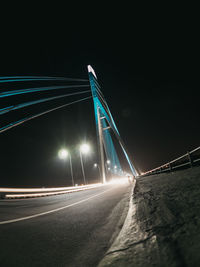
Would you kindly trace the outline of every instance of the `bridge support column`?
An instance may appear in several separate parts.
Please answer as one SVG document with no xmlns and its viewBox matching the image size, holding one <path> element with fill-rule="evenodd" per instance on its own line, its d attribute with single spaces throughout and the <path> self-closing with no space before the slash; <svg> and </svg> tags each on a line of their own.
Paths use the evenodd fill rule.
<svg viewBox="0 0 200 267">
<path fill-rule="evenodd" d="M 98 130 L 99 142 L 100 158 L 100 167 L 102 178 L 102 182 L 105 183 L 106 183 L 105 168 L 104 156 L 103 145 L 102 127 L 101 122 L 100 113 L 100 109 L 101 108 L 97 107 L 97 111 L 98 123 Z"/>
</svg>

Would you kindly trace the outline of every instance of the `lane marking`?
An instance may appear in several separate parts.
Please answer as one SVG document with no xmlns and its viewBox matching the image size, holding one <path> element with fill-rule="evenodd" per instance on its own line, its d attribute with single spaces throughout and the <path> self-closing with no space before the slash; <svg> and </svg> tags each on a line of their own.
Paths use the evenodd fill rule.
<svg viewBox="0 0 200 267">
<path fill-rule="evenodd" d="M 113 186 L 112 188 L 104 191 L 98 194 L 96 194 L 90 197 L 79 201 L 59 208 L 44 212 L 36 214 L 35 214 L 28 216 L 14 219 L 10 220 L 2 221 L 1 220 L 0 225 L 13 223 L 34 218 L 49 214 L 65 209 L 82 203 L 87 201 L 91 199 L 101 195 L 109 191 L 113 190 Z"/>
</svg>

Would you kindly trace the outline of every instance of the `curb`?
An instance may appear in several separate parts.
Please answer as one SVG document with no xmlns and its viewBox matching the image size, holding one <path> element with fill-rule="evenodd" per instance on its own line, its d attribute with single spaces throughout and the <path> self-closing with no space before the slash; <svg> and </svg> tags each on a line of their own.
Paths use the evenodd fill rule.
<svg viewBox="0 0 200 267">
<path fill-rule="evenodd" d="M 106 253 L 103 258 L 98 265 L 98 267 L 115 266 L 116 266 L 114 260 L 115 262 L 117 250 L 118 251 L 120 251 L 124 250 L 124 247 L 126 243 L 126 236 L 128 235 L 128 231 L 130 228 L 132 222 L 133 210 L 132 198 L 136 184 L 136 180 L 134 180 L 133 187 L 131 191 L 130 197 L 129 206 L 128 212 L 126 217 L 122 228 L 112 244 Z"/>
</svg>

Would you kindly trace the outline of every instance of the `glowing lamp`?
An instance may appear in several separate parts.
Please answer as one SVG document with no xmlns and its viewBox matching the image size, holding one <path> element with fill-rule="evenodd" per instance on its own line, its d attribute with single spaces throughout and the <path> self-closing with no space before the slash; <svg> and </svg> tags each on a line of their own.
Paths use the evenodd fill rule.
<svg viewBox="0 0 200 267">
<path fill-rule="evenodd" d="M 87 154 L 89 152 L 90 148 L 88 144 L 83 144 L 80 146 L 80 150 L 83 154 Z"/>
<path fill-rule="evenodd" d="M 60 159 L 64 159 L 67 158 L 68 155 L 68 151 L 65 149 L 61 149 L 60 151 L 59 149 L 58 156 Z"/>
</svg>

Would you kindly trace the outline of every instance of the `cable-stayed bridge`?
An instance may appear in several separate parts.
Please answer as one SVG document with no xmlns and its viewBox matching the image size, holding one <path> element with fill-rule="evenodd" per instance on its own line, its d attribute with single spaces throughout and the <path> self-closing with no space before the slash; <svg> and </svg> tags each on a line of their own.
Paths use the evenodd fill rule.
<svg viewBox="0 0 200 267">
<path fill-rule="evenodd" d="M 113 136 L 118 142 L 130 167 L 130 172 L 136 177 L 137 171 L 132 163 L 118 130 L 101 89 L 94 71 L 91 66 L 87 66 L 89 79 L 78 79 L 55 77 L 22 76 L 0 77 L 0 82 L 2 89 L 0 93 L 0 100 L 2 104 L 0 111 L 1 119 L 8 115 L 10 121 L 4 124 L 5 120 L 1 121 L 0 133 L 4 133 L 27 122 L 44 115 L 81 102 L 94 101 L 94 112 L 99 159 L 98 164 L 101 180 L 96 184 L 87 184 L 79 186 L 48 188 L 0 188 L 0 233 L 1 241 L 0 266 L 97 266 L 107 249 L 110 241 L 119 231 L 119 222 L 122 223 L 121 214 L 124 214 L 124 207 L 128 204 L 130 192 L 132 187 L 127 178 L 122 179 L 124 175 L 114 143 Z M 115 181 L 107 181 L 106 163 L 109 159 L 109 172 L 118 177 Z M 11 115 L 18 111 L 21 118 L 13 120 Z M 40 106 L 40 109 L 32 109 L 32 113 L 27 112 L 28 108 Z M 30 83 L 40 84 L 34 87 L 26 85 Z M 57 104 L 59 99 L 63 99 L 63 105 Z M 48 86 L 40 86 L 44 82 L 48 82 Z M 18 85 L 17 89 L 9 85 Z"/>
<path fill-rule="evenodd" d="M 0 237 L 1 243 L 0 266 L 68 266 L 72 267 L 83 266 L 97 266 L 104 256 L 109 257 L 113 255 L 114 259 L 122 266 L 116 255 L 123 255 L 125 262 L 132 265 L 133 261 L 138 262 L 138 255 L 142 255 L 142 266 L 144 266 L 143 259 L 154 259 L 154 255 L 158 255 L 157 251 L 157 244 L 153 247 L 157 252 L 152 251 L 152 246 L 161 234 L 161 242 L 166 234 L 166 228 L 175 229 L 181 236 L 185 235 L 188 245 L 188 237 L 198 245 L 197 235 L 191 226 L 191 221 L 194 221 L 194 230 L 198 227 L 196 218 L 199 213 L 198 188 L 199 169 L 191 167 L 199 165 L 199 147 L 178 158 L 148 172 L 142 173 L 143 179 L 139 176 L 118 130 L 95 74 L 91 66 L 87 66 L 89 79 L 75 79 L 63 77 L 14 76 L 10 77 L 0 77 L 0 84 L 4 86 L 0 94 L 0 100 L 11 98 L 12 101 L 1 101 L 0 114 L 1 118 L 7 115 L 20 111 L 21 118 L 6 123 L 1 126 L 0 133 L 5 133 L 12 128 L 59 109 L 82 102 L 93 101 L 99 157 L 98 165 L 101 175 L 101 183 L 80 186 L 53 188 L 0 188 Z M 114 140 L 117 141 L 129 165 L 132 175 L 137 176 L 133 184 L 140 184 L 132 195 L 134 187 L 127 179 L 120 178 L 112 182 L 107 181 L 105 163 L 109 158 L 110 164 L 110 171 L 115 175 L 123 176 L 123 173 Z M 58 98 L 66 101 L 61 105 L 48 106 L 39 112 L 30 114 L 26 108 L 42 104 L 57 103 Z M 174 256 L 177 251 L 173 238 L 178 235 L 170 231 L 172 242 L 172 250 L 166 249 L 166 241 L 161 251 L 175 251 Z M 190 166 L 193 171 L 174 175 L 173 170 L 182 169 Z M 38 83 L 49 82 L 48 86 L 25 87 L 30 82 Z M 8 87 L 14 84 L 18 84 L 18 89 Z M 182 254 L 189 258 L 186 249 Z M 59 85 L 52 85 L 61 81 L 65 84 Z M 188 232 L 185 225 L 189 222 Z M 174 227 L 175 217 L 178 223 Z M 114 246 L 109 246 L 115 239 Z M 180 191 L 179 197 L 174 193 Z M 21 96 L 30 96 L 28 99 Z M 155 258 L 162 259 L 161 255 Z M 179 227 L 184 227 L 180 232 Z M 156 175 L 156 179 L 150 175 Z M 185 224 L 181 221 L 185 218 Z M 181 265 L 178 258 L 178 266 Z M 170 253 L 170 263 L 172 258 Z M 132 258 L 128 260 L 130 254 Z M 75 98 L 72 102 L 71 97 Z"/>
<path fill-rule="evenodd" d="M 123 176 L 124 172 L 122 169 L 119 158 L 116 151 L 112 135 L 114 135 L 120 146 L 124 154 L 130 168 L 130 170 L 133 176 L 137 176 L 138 172 L 132 162 L 128 152 L 118 130 L 101 89 L 97 79 L 97 77 L 92 67 L 88 65 L 88 73 L 89 79 L 78 79 L 62 77 L 34 76 L 22 76 L 0 77 L 0 85 L 6 84 L 6 85 L 15 83 L 19 84 L 23 84 L 22 88 L 2 90 L 0 93 L 0 99 L 5 99 L 15 95 L 15 102 L 17 97 L 19 100 L 21 96 L 29 95 L 31 97 L 42 93 L 43 99 L 42 97 L 21 103 L 18 102 L 8 106 L 4 106 L 0 108 L 0 115 L 1 117 L 11 112 L 44 103 L 51 103 L 56 100 L 64 98 L 66 103 L 43 111 L 35 114 L 27 115 L 25 112 L 25 116 L 15 121 L 12 121 L 7 124 L 0 127 L 0 134 L 10 129 L 41 116 L 62 108 L 79 103 L 84 101 L 93 100 L 94 106 L 94 115 L 95 117 L 99 159 L 99 166 L 102 182 L 106 183 L 106 174 L 105 165 L 106 159 L 110 161 L 109 172 L 115 174 Z M 44 80 L 51 84 L 47 86 L 31 87 L 24 88 L 24 84 L 31 82 L 43 82 Z M 60 85 L 51 85 L 52 83 L 61 81 L 67 84 Z M 76 97 L 76 100 L 70 102 L 66 100 L 71 96 Z M 49 92 L 56 92 L 57 94 L 49 97 Z M 67 93 L 62 93 L 66 90 L 72 90 Z M 48 97 L 44 96 L 48 93 Z"/>
</svg>

